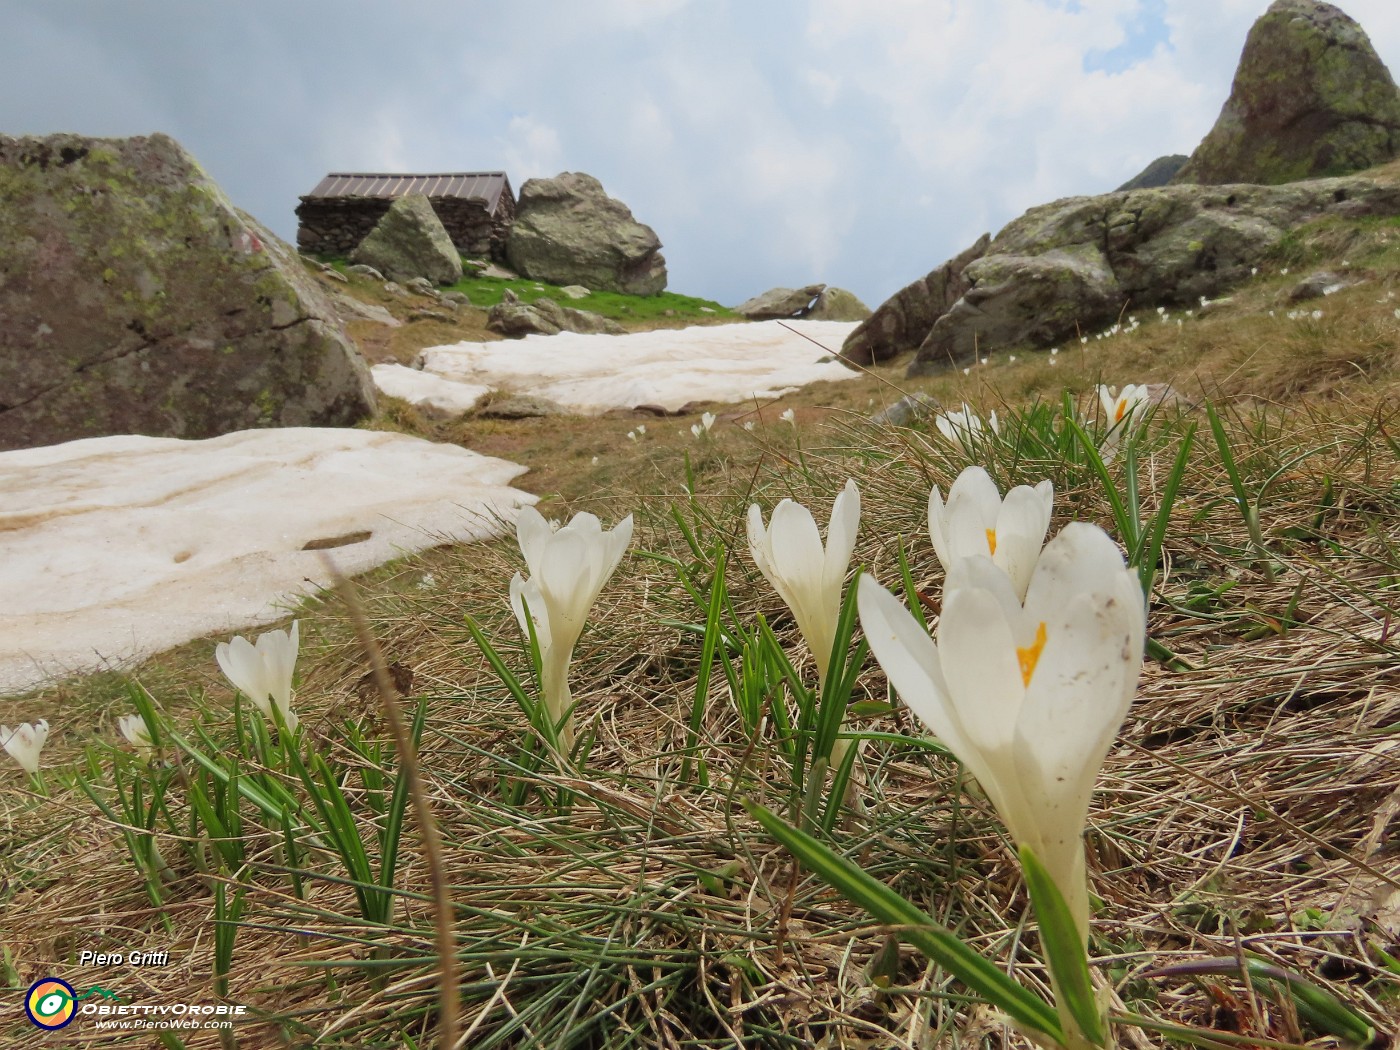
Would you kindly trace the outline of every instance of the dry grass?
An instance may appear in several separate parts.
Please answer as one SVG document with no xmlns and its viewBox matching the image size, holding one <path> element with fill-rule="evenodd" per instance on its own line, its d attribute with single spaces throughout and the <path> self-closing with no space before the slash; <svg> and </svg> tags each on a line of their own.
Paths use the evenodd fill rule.
<svg viewBox="0 0 1400 1050">
<path fill-rule="evenodd" d="M 551 514 L 638 515 L 634 552 L 602 595 L 575 658 L 575 698 L 594 741 L 584 774 L 520 773 L 521 716 L 468 637 L 461 615 L 475 616 L 516 668 L 524 665 L 504 589 L 521 560 L 511 541 L 425 552 L 363 578 L 373 629 L 390 658 L 410 668 L 429 713 L 421 760 L 446 847 L 463 975 L 464 1046 L 997 1047 L 1021 1042 L 906 948 L 891 989 L 876 988 L 866 972 L 886 933 L 793 864 L 742 814 L 741 797 L 786 807 L 784 775 L 771 748 L 745 737 L 719 678 L 712 682 L 701 739 L 709 786 L 678 781 L 701 646 L 676 627 L 700 615 L 666 566 L 640 551 L 696 562 L 670 515 L 674 504 L 707 549 L 718 539 L 730 548 L 729 582 L 741 619 L 763 612 L 793 654 L 804 661 L 800 636 L 745 554 L 741 516 L 749 500 L 802 499 L 822 518 L 845 477 L 858 479 L 865 507 L 857 561 L 890 584 L 901 537 L 919 587 L 936 597 L 942 584 L 923 520 L 929 484 L 947 485 L 964 460 L 921 428 L 869 428 L 862 417 L 906 388 L 1006 414 L 1067 387 L 1088 406 L 1093 382 L 1159 381 L 1221 405 L 1236 458 L 1259 507 L 1267 553 L 1251 549 L 1219 457 L 1202 426 L 1170 523 L 1148 629 L 1180 662 L 1147 664 L 1136 704 L 1099 781 L 1087 837 L 1096 906 L 1093 951 L 1101 981 L 1134 1013 L 1262 1039 L 1318 1039 L 1283 1004 L 1231 977 L 1141 976 L 1170 963 L 1250 952 L 1304 973 L 1392 1029 L 1400 1007 L 1400 924 L 1400 422 L 1399 330 L 1385 275 L 1373 268 L 1367 285 L 1326 299 L 1322 321 L 1288 321 L 1277 303 L 1288 279 L 1266 274 L 1213 315 L 1062 349 L 1054 367 L 1042 355 L 906 385 L 893 370 L 756 406 L 729 406 L 710 441 L 694 442 L 684 421 L 638 417 L 431 424 L 400 407 L 386 423 L 526 461 Z M 108 760 L 90 748 L 127 709 L 120 680 L 110 675 L 6 702 L 6 720 L 50 717 L 57 729 L 44 756 L 51 796 L 34 797 L 13 770 L 0 774 L 6 983 L 19 990 L 47 972 L 143 1001 L 211 1001 L 211 880 L 187 868 L 173 838 L 160 843 L 173 871 L 164 925 L 147 900 L 118 834 L 62 772 Z M 389 929 L 367 928 L 333 862 L 311 863 L 303 901 L 290 891 L 273 834 L 252 831 L 252 893 L 234 955 L 230 996 L 259 1015 L 237 1029 L 238 1046 L 433 1047 L 434 994 L 428 877 L 411 830 L 400 851 L 401 900 Z M 833 843 L 1037 988 L 1046 984 L 1014 854 L 988 804 L 950 761 L 884 742 L 866 749 L 867 818 L 850 820 Z M 332 599 L 305 607 L 298 707 L 314 743 L 341 764 L 353 789 L 357 761 L 344 743 L 347 722 L 383 733 L 359 684 L 366 666 L 341 607 Z M 178 726 L 200 718 L 227 740 L 230 697 L 204 640 L 150 662 L 137 675 Z M 990 468 L 1001 485 L 1056 478 L 1054 532 L 1072 518 L 1112 526 L 1104 495 L 1083 471 L 1005 453 Z M 1144 499 L 1150 514 L 1180 435 L 1201 416 L 1190 408 L 1161 412 L 1151 427 Z M 169 949 L 162 971 L 78 967 L 77 950 Z M 0 1017 L 0 1043 L 33 1032 L 12 1010 Z M 885 681 L 872 662 L 858 689 L 883 698 Z M 1123 1028 L 1128 1046 L 1164 1046 L 1161 1035 Z M 533 786 L 520 801 L 503 800 L 502 783 L 523 777 Z M 870 727 L 920 734 L 905 712 Z M 118 1044 L 74 1025 L 70 1045 Z M 220 1046 L 214 1033 L 180 1033 L 187 1047 Z M 158 1045 L 145 1033 L 122 1045 Z M 646 440 L 624 437 L 641 420 Z"/>
</svg>

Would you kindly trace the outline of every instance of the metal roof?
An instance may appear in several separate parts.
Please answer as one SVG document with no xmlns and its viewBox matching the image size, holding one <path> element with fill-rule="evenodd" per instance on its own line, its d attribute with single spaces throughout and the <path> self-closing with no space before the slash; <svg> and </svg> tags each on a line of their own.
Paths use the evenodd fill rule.
<svg viewBox="0 0 1400 1050">
<path fill-rule="evenodd" d="M 493 212 L 503 192 L 509 187 L 505 172 L 460 172 L 427 174 L 382 173 L 329 173 L 311 192 L 310 197 L 367 197 L 396 198 L 411 194 L 420 194 L 433 198 L 448 197 L 482 199 Z"/>
</svg>

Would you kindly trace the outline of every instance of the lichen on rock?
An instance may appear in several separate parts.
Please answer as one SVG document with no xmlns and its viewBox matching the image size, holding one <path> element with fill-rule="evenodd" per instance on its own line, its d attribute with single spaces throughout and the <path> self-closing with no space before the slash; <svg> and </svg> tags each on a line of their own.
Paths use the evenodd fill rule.
<svg viewBox="0 0 1400 1050">
<path fill-rule="evenodd" d="M 1361 26 L 1333 5 L 1312 0 L 1276 0 L 1250 29 L 1229 96 L 1216 123 L 1172 182 L 1206 184 L 1255 183 L 1272 185 L 1312 178 L 1343 175 L 1389 161 L 1400 154 L 1400 91 Z"/>
<path fill-rule="evenodd" d="M 42 138 L 0 137 L 0 449 L 26 447 L 112 433 L 198 438 L 259 426 L 349 425 L 373 412 L 374 394 L 366 365 L 341 329 L 332 308 L 295 253 L 233 204 L 183 149 L 166 135 L 114 140 L 58 135 Z"/>
</svg>

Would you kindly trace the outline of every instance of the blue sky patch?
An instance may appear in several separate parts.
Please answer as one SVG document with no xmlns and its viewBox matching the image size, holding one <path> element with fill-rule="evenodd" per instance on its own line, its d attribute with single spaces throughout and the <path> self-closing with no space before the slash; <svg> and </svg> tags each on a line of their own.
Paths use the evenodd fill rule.
<svg viewBox="0 0 1400 1050">
<path fill-rule="evenodd" d="M 1098 49 L 1087 52 L 1082 63 L 1085 72 L 1121 73 L 1147 58 L 1161 45 L 1170 47 L 1169 32 L 1165 19 L 1166 0 L 1145 0 L 1134 15 L 1124 21 L 1125 39 L 1119 46 L 1106 50 Z"/>
</svg>

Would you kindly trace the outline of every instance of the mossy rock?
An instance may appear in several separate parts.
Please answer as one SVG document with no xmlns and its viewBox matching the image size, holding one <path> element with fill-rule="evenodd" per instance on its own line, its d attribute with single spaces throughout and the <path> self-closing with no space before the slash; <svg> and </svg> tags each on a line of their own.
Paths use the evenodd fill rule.
<svg viewBox="0 0 1400 1050">
<path fill-rule="evenodd" d="M 1335 6 L 1313 0 L 1277 0 L 1250 29 L 1229 96 L 1216 123 L 1172 182 L 1205 184 L 1254 183 L 1270 185 L 1358 171 L 1400 157 L 1400 91 L 1360 25 Z"/>
<path fill-rule="evenodd" d="M 202 438 L 253 427 L 349 425 L 373 413 L 374 393 L 366 365 L 335 319 L 334 311 L 294 252 L 233 205 L 177 142 L 160 134 L 115 141 L 67 135 L 0 139 L 0 318 L 0 449 L 53 444 L 76 438 L 117 434 Z"/>
<path fill-rule="evenodd" d="M 877 310 L 864 329 L 893 307 L 904 317 L 933 314 L 908 374 L 918 376 L 970 364 L 975 356 L 1018 346 L 1044 347 L 1112 325 L 1125 311 L 1140 307 L 1193 304 L 1202 296 L 1214 298 L 1239 284 L 1300 225 L 1323 216 L 1400 216 L 1400 189 L 1359 175 L 1279 185 L 1177 186 L 1064 199 L 1034 208 L 1005 227 L 978 258 L 960 265 L 960 297 L 946 305 L 927 299 L 910 305 L 908 288 Z"/>
</svg>

